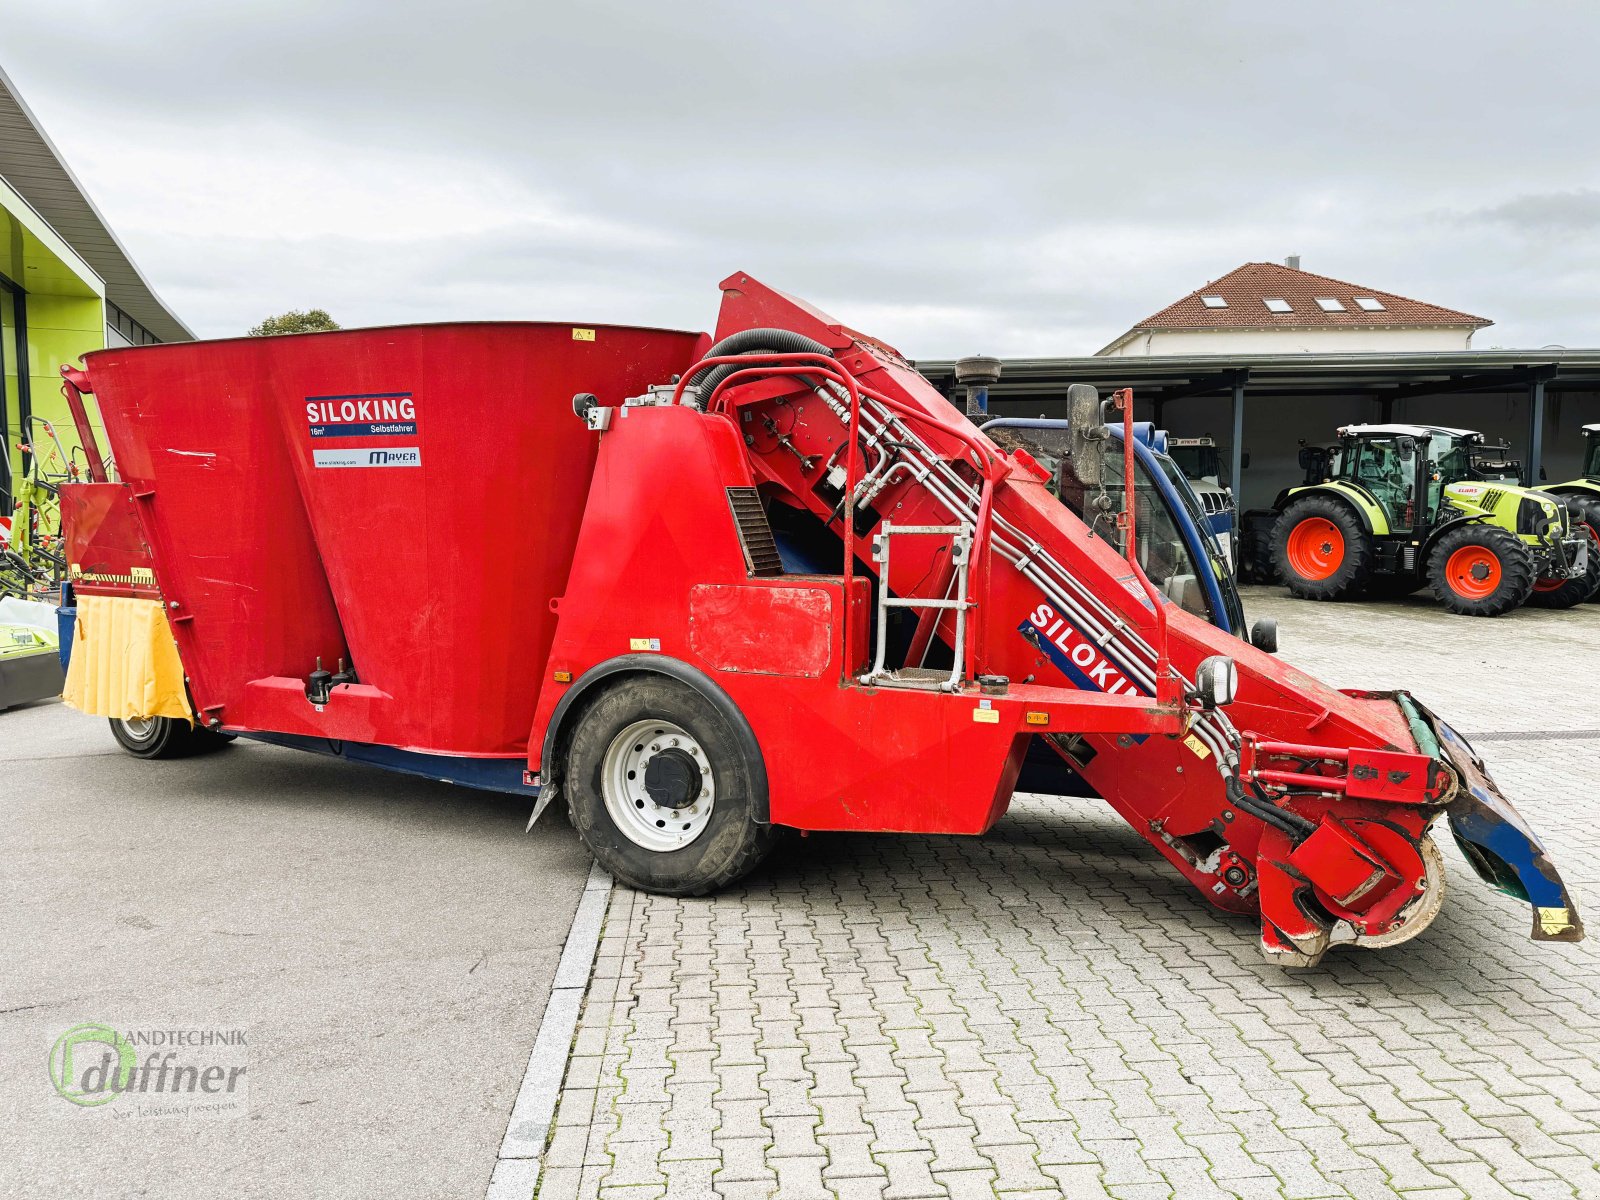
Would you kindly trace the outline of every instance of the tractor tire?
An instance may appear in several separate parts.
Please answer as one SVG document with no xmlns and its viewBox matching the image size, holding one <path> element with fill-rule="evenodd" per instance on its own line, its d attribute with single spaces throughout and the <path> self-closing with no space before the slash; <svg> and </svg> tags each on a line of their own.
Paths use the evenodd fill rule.
<svg viewBox="0 0 1600 1200">
<path fill-rule="evenodd" d="M 1525 603 L 1533 591 L 1535 577 L 1531 553 L 1516 536 L 1501 528 L 1476 523 L 1459 526 L 1444 533 L 1431 549 L 1427 573 L 1434 596 L 1453 614 L 1491 617 L 1504 615 Z"/>
<path fill-rule="evenodd" d="M 1279 580 L 1272 553 L 1272 535 L 1278 513 L 1270 508 L 1244 511 L 1240 522 L 1236 574 L 1240 582 L 1250 584 L 1276 584 Z"/>
<path fill-rule="evenodd" d="M 608 686 L 581 712 L 566 751 L 564 789 L 573 826 L 601 866 L 618 879 L 638 889 L 671 896 L 704 895 L 743 877 L 763 860 L 780 838 L 774 826 L 757 822 L 753 800 L 764 766 L 748 759 L 727 717 L 697 690 L 674 678 L 636 677 Z"/>
<path fill-rule="evenodd" d="M 1568 505 L 1574 526 L 1587 525 L 1596 538 L 1600 540 L 1600 496 L 1567 495 L 1562 497 Z M 1600 603 L 1600 587 L 1588 597 L 1589 602 Z M 1591 543 L 1591 556 L 1594 552 L 1594 543 Z"/>
<path fill-rule="evenodd" d="M 1361 592 L 1372 573 L 1375 552 L 1372 540 L 1349 505 L 1330 496 L 1314 494 L 1296 500 L 1287 507 L 1273 528 L 1273 563 L 1293 596 L 1315 600 L 1339 600 Z"/>
<path fill-rule="evenodd" d="M 1575 578 L 1538 579 L 1533 591 L 1528 600 L 1530 606 L 1551 609 L 1568 609 L 1594 598 L 1600 591 L 1600 538 L 1592 527 L 1574 521 L 1574 528 L 1586 531 L 1589 541 L 1586 574 Z"/>
<path fill-rule="evenodd" d="M 183 720 L 165 717 L 110 719 L 109 724 L 114 738 L 124 750 L 135 757 L 149 760 L 183 758 L 211 752 L 221 748 L 232 740 L 231 735 L 220 734 Z"/>
</svg>

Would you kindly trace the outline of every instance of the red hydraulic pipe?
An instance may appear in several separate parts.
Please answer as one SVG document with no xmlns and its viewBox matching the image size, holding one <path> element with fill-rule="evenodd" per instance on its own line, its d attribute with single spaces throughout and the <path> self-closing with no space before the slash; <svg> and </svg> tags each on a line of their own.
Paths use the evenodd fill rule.
<svg viewBox="0 0 1600 1200">
<path fill-rule="evenodd" d="M 706 368 L 738 363 L 754 367 L 760 363 L 789 364 L 804 361 L 829 370 L 837 376 L 843 376 L 844 372 L 838 361 L 830 356 L 809 352 L 773 352 L 757 354 L 722 355 L 701 359 L 683 374 L 675 388 L 672 399 L 672 404 L 681 404 L 683 392 L 689 381 Z M 709 398 L 705 407 L 709 409 Z"/>
<path fill-rule="evenodd" d="M 753 366 L 736 371 L 720 380 L 705 405 L 705 411 L 714 411 L 714 406 L 726 390 L 755 378 L 779 376 L 808 376 L 817 374 L 817 368 L 812 366 L 793 366 L 774 365 L 770 366 Z M 841 372 L 828 373 L 837 381 L 848 384 L 850 378 Z"/>
<path fill-rule="evenodd" d="M 849 681 L 853 667 L 850 657 L 852 646 L 852 623 L 854 563 L 854 492 L 859 461 L 859 439 L 860 391 L 852 377 L 848 382 L 850 400 L 847 436 L 844 523 L 844 608 L 842 625 L 844 641 L 842 656 L 845 680 Z M 888 578 L 880 579 L 880 588 L 888 588 Z M 880 638 L 887 636 L 887 629 L 879 629 Z"/>
<path fill-rule="evenodd" d="M 63 391 L 87 459 L 89 479 L 93 482 L 108 482 L 108 473 L 83 401 L 83 393 L 93 393 L 86 372 L 64 365 L 60 370 L 64 378 Z"/>
<path fill-rule="evenodd" d="M 1138 561 L 1136 539 L 1136 520 L 1135 461 L 1133 419 L 1133 394 L 1131 388 L 1123 388 L 1113 394 L 1113 400 L 1123 411 L 1125 508 L 1123 525 L 1126 557 L 1153 608 L 1156 621 L 1156 678 L 1158 702 L 1167 699 L 1160 694 L 1168 685 L 1171 672 L 1168 651 L 1168 623 L 1163 598 L 1152 585 Z"/>
<path fill-rule="evenodd" d="M 1319 759 L 1340 762 L 1348 762 L 1349 750 L 1284 742 L 1257 741 L 1252 744 L 1257 757 L 1274 756 L 1286 756 L 1307 759 Z"/>
</svg>

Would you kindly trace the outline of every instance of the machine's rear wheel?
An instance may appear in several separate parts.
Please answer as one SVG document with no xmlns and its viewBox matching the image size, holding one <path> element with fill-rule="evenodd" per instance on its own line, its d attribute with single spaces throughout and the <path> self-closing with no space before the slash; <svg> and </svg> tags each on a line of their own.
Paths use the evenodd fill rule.
<svg viewBox="0 0 1600 1200">
<path fill-rule="evenodd" d="M 167 759 L 191 756 L 220 748 L 232 739 L 225 735 L 216 733 L 183 720 L 165 717 L 113 719 L 109 722 L 114 738 L 124 750 L 136 757 L 146 759 Z"/>
<path fill-rule="evenodd" d="M 1349 506 L 1327 495 L 1310 495 L 1292 502 L 1279 518 L 1273 532 L 1273 560 L 1290 592 L 1301 598 L 1325 600 L 1344 598 L 1363 587 L 1371 573 L 1374 555 L 1372 541 Z"/>
<path fill-rule="evenodd" d="M 564 787 L 574 827 L 599 862 L 617 878 L 640 889 L 671 895 L 700 895 L 727 885 L 756 866 L 777 841 L 774 827 L 755 821 L 754 796 L 761 765 L 748 759 L 726 716 L 696 690 L 676 679 L 630 678 L 609 686 L 581 713 L 567 750 Z"/>
<path fill-rule="evenodd" d="M 1431 551 L 1427 577 L 1436 598 L 1450 611 L 1463 615 L 1500 616 L 1522 605 L 1532 593 L 1535 579 L 1531 554 L 1521 541 L 1504 529 L 1480 524 L 1467 524 L 1444 533 Z"/>
<path fill-rule="evenodd" d="M 1529 605 L 1551 609 L 1567 609 L 1582 603 L 1600 593 L 1600 539 L 1594 530 L 1585 524 L 1575 524 L 1574 528 L 1587 532 L 1589 543 L 1586 572 L 1575 578 L 1538 579 L 1528 601 Z"/>
</svg>

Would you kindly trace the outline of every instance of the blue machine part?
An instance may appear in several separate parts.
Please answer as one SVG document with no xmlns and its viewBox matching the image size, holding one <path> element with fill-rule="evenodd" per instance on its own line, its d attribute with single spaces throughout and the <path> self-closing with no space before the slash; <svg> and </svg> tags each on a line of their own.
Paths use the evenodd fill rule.
<svg viewBox="0 0 1600 1200">
<path fill-rule="evenodd" d="M 492 759 L 419 753 L 380 745 L 268 732 L 247 732 L 238 736 L 265 743 L 344 759 L 398 772 L 472 788 L 536 798 L 540 790 L 537 785 L 523 782 L 528 763 L 525 758 Z"/>
<path fill-rule="evenodd" d="M 1134 436 L 1139 442 L 1159 455 L 1166 455 L 1168 431 L 1156 428 L 1154 422 L 1134 422 Z M 1114 435 L 1120 437 L 1122 432 L 1120 427 L 1113 426 Z"/>
<path fill-rule="evenodd" d="M 1490 778 L 1481 759 L 1466 740 L 1409 696 L 1405 697 L 1431 724 L 1442 751 L 1461 776 L 1461 792 L 1447 809 L 1450 829 L 1459 847 L 1476 872 L 1498 890 L 1533 907 L 1533 938 L 1537 940 L 1578 940 L 1584 931 L 1577 910 L 1543 843 Z"/>
<path fill-rule="evenodd" d="M 58 635 L 58 654 L 63 674 L 68 670 L 74 641 L 76 618 L 76 604 L 69 606 L 64 606 L 56 608 Z"/>
</svg>

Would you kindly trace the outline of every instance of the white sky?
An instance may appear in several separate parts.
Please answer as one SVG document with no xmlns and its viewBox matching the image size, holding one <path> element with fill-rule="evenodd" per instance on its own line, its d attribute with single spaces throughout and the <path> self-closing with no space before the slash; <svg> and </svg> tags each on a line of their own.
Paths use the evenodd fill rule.
<svg viewBox="0 0 1600 1200">
<path fill-rule="evenodd" d="M 1 19 L 0 61 L 162 297 L 201 335 L 229 335 L 285 308 L 326 307 L 345 325 L 479 317 L 523 317 L 711 327 L 721 277 L 744 269 L 919 357 L 1090 353 L 1142 317 L 1243 262 L 1302 254 L 1304 268 L 1494 318 L 1476 346 L 1600 345 L 1600 8 L 1587 0 L 1311 3 L 1222 0 L 746 3 L 351 0 L 12 0 Z"/>
</svg>

